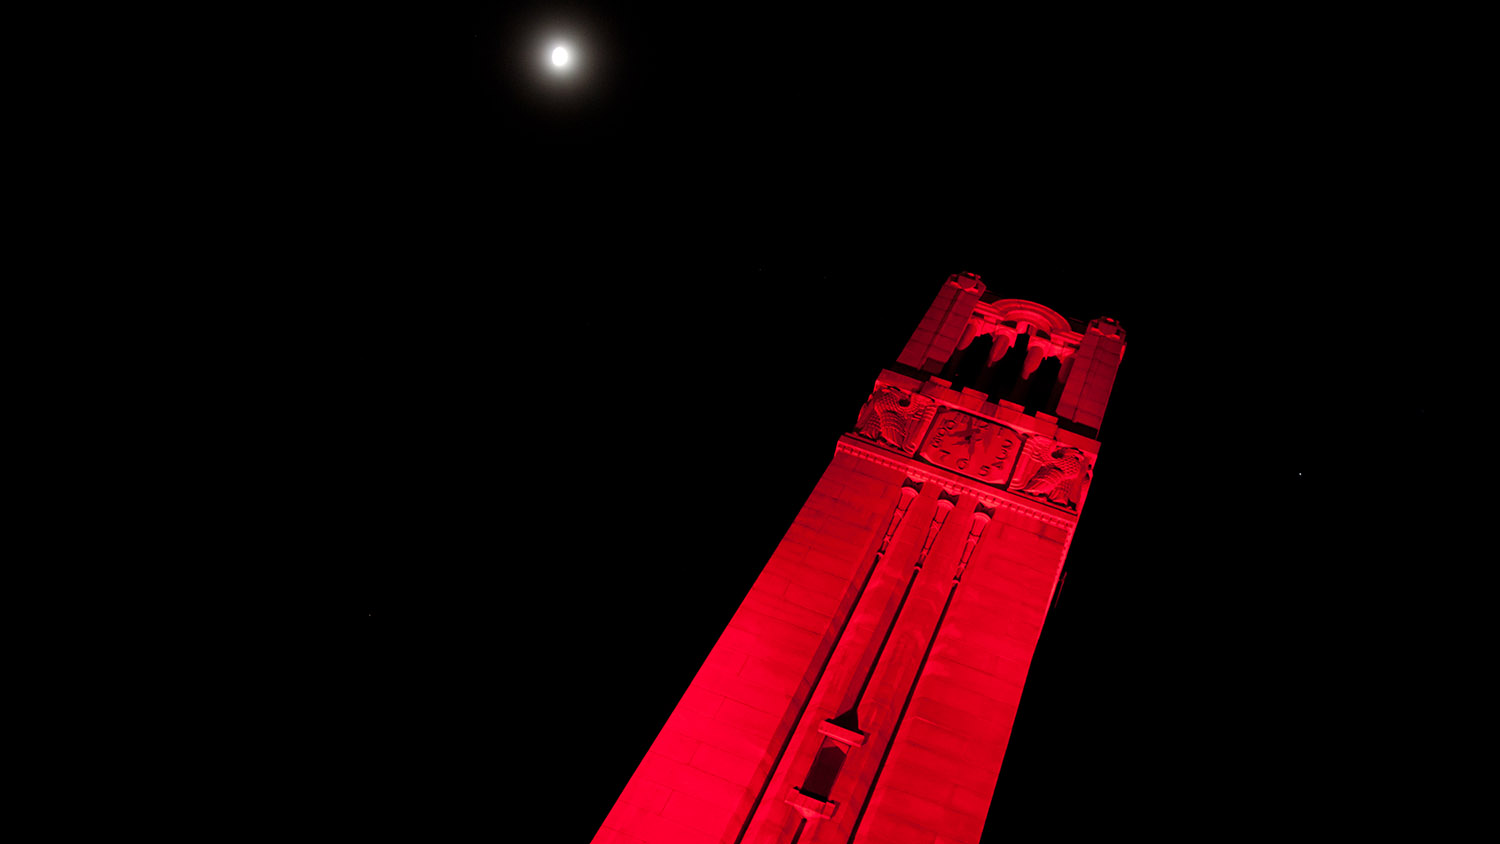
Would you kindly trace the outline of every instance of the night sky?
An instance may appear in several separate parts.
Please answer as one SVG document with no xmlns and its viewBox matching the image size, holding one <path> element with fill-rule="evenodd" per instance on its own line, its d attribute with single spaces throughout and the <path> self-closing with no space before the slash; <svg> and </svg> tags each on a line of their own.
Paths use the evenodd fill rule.
<svg viewBox="0 0 1500 844">
<path fill-rule="evenodd" d="M 503 840 L 588 841 L 830 459 L 882 367 L 891 364 L 947 275 L 977 272 L 991 291 L 1037 301 L 1079 321 L 1111 315 L 1127 330 L 1127 352 L 1099 438 L 1104 445 L 1068 564 L 1067 583 L 1041 637 L 988 823 L 987 840 L 1139 830 L 1168 839 L 1281 829 L 1309 810 L 1318 824 L 1372 819 L 1391 809 L 1376 769 L 1410 770 L 1418 742 L 1395 739 L 1424 675 L 1437 672 L 1408 628 L 1450 587 L 1435 526 L 1440 497 L 1390 501 L 1425 482 L 1414 444 L 1444 411 L 1442 353 L 1424 354 L 1428 327 L 1450 324 L 1444 245 L 1455 233 L 1421 212 L 1424 184 L 1415 169 L 1386 166 L 1428 108 L 1378 68 L 1351 75 L 1360 48 L 1331 49 L 1330 23 L 1271 19 L 1103 20 L 1077 12 L 981 17 L 851 8 L 846 14 L 716 5 L 622 11 L 591 5 L 481 5 L 432 27 L 379 18 L 350 37 L 361 42 L 333 71 L 330 118 L 343 184 L 341 291 L 327 301 L 327 435 L 345 489 L 332 517 L 356 592 L 363 674 L 351 681 L 354 741 L 345 777 L 370 828 L 500 836 Z M 542 62 L 551 32 L 572 43 L 586 73 L 560 85 Z M 549 830 L 521 839 L 496 832 L 525 817 Z"/>
</svg>

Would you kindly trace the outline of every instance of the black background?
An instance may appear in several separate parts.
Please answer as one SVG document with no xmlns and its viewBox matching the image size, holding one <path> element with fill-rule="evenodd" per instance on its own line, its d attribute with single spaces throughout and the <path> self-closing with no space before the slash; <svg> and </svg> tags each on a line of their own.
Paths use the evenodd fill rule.
<svg viewBox="0 0 1500 844">
<path fill-rule="evenodd" d="M 433 21 L 370 14 L 334 52 L 317 119 L 338 129 L 317 144 L 340 191 L 338 294 L 318 300 L 332 331 L 317 381 L 333 422 L 321 433 L 343 502 L 331 522 L 359 600 L 358 669 L 340 720 L 354 738 L 342 759 L 359 821 L 373 828 L 495 832 L 533 823 L 548 831 L 530 840 L 588 841 L 831 457 L 882 366 L 892 362 L 948 274 L 974 271 L 1003 296 L 1036 300 L 1078 320 L 1115 316 L 1128 332 L 1128 349 L 1100 435 L 1103 447 L 1060 597 L 1038 646 L 985 837 L 1134 829 L 1175 838 L 1227 830 L 1405 820 L 1425 807 L 1393 799 L 1431 750 L 1402 733 L 1435 665 L 1418 635 L 1447 585 L 1439 495 L 1403 495 L 1430 476 L 1417 432 L 1441 424 L 1445 354 L 1422 339 L 1450 315 L 1435 303 L 1458 276 L 1448 245 L 1466 233 L 1433 191 L 1453 177 L 1432 150 L 1445 103 L 1408 73 L 1419 34 L 1395 38 L 1383 22 L 1225 14 L 1215 19 L 899 11 L 503 5 Z M 552 28 L 569 29 L 590 76 L 566 89 L 533 65 Z"/>
</svg>

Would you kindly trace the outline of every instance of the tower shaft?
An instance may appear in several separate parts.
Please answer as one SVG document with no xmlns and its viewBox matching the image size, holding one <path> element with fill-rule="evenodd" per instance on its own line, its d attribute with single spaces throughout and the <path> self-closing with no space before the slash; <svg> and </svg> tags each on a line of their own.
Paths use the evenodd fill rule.
<svg viewBox="0 0 1500 844">
<path fill-rule="evenodd" d="M 652 745 L 594 839 L 595 844 L 802 844 L 869 842 L 979 842 L 1032 657 L 1081 511 L 1099 448 L 1097 429 L 1123 352 L 1124 333 L 1112 320 L 1096 320 L 1084 328 L 1033 302 L 989 298 L 976 276 L 952 276 L 893 368 L 882 371 L 851 432 L 840 438 L 829 466 Z"/>
</svg>

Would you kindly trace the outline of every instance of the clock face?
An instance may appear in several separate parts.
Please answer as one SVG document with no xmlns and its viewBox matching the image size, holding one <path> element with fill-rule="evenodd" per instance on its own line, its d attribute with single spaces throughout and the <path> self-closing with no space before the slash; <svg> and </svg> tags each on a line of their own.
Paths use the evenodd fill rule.
<svg viewBox="0 0 1500 844">
<path fill-rule="evenodd" d="M 966 476 L 999 486 L 1006 483 L 1014 466 L 1021 438 L 1019 433 L 1000 424 L 953 410 L 944 410 L 935 417 L 929 437 L 920 452 L 922 458 L 933 464 Z"/>
</svg>

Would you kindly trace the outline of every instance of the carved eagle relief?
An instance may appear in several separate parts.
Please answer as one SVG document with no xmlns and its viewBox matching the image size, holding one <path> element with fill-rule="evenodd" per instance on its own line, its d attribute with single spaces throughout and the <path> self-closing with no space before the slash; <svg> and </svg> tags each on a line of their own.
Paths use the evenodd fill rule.
<svg viewBox="0 0 1500 844">
<path fill-rule="evenodd" d="M 1024 494 L 1042 498 L 1058 506 L 1076 510 L 1086 481 L 1089 467 L 1087 455 L 1077 448 L 1059 445 L 1053 440 L 1040 436 L 1029 438 L 1025 445 L 1025 462 L 1017 476 L 1018 480 L 1013 488 Z"/>
<path fill-rule="evenodd" d="M 884 442 L 909 455 L 914 453 L 926 425 L 936 410 L 932 400 L 891 385 L 881 385 L 875 390 L 860 411 L 855 430 L 861 436 L 879 442 Z"/>
</svg>

